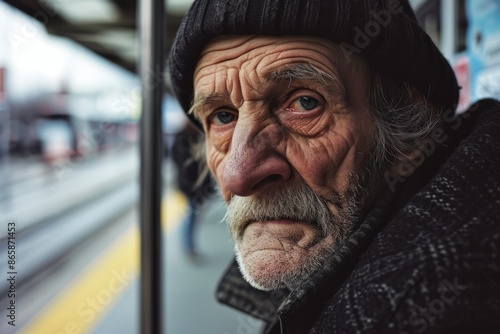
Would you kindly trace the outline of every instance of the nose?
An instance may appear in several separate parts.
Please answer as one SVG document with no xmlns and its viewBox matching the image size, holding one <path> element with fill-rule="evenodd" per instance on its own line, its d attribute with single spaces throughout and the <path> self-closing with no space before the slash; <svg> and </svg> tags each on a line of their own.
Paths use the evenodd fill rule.
<svg viewBox="0 0 500 334">
<path fill-rule="evenodd" d="M 233 135 L 230 153 L 224 169 L 223 182 L 227 190 L 234 195 L 243 196 L 250 196 L 266 189 L 274 184 L 288 180 L 292 174 L 292 169 L 284 155 L 279 153 L 276 148 L 283 139 L 283 135 L 278 126 L 270 125 L 258 131 L 251 131 L 242 124 L 236 126 Z"/>
</svg>

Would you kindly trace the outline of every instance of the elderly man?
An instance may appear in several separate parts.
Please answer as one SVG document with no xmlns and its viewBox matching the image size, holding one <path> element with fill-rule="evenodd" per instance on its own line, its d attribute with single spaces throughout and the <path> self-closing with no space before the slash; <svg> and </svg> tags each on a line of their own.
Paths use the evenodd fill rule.
<svg viewBox="0 0 500 334">
<path fill-rule="evenodd" d="M 235 245 L 236 259 L 222 279 L 216 296 L 222 302 L 265 321 L 265 333 L 463 333 L 499 331 L 500 297 L 500 173 L 500 104 L 493 100 L 481 100 L 465 113 L 454 117 L 459 88 L 450 66 L 418 24 L 407 1 L 361 0 L 231 1 L 197 0 L 182 22 L 169 59 L 172 84 L 181 105 L 206 135 L 206 161 L 227 204 L 227 222 Z"/>
</svg>

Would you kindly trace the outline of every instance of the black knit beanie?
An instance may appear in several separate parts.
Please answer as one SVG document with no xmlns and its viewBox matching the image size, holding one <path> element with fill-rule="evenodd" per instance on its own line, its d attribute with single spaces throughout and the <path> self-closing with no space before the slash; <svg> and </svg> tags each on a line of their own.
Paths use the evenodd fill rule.
<svg viewBox="0 0 500 334">
<path fill-rule="evenodd" d="M 406 82 L 417 89 L 438 106 L 455 109 L 458 99 L 458 86 L 454 73 L 446 60 L 425 32 L 421 29 L 407 0 L 214 0 L 196 0 L 184 18 L 180 26 L 170 54 L 168 65 L 174 92 L 184 110 L 188 111 L 192 103 L 194 70 L 204 46 L 215 37 L 225 35 L 310 35 L 324 38 L 339 44 L 346 56 L 356 54 L 366 59 L 370 66 L 394 80 L 398 82 Z"/>
</svg>

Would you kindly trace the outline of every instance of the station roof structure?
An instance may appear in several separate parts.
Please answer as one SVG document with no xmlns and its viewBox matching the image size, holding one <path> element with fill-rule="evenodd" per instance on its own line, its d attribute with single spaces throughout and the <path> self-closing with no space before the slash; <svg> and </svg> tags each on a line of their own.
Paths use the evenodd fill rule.
<svg viewBox="0 0 500 334">
<path fill-rule="evenodd" d="M 66 37 L 88 48 L 92 51 L 129 71 L 137 73 L 138 49 L 139 45 L 137 29 L 138 5 L 138 0 L 40 0 L 36 1 L 28 0 L 4 0 L 9 4 L 41 22 L 50 34 L 62 37 Z M 172 44 L 174 37 L 182 18 L 194 0 L 165 0 L 166 24 L 167 32 L 165 36 L 164 46 L 166 55 Z M 417 12 L 424 10 L 434 2 L 427 0 L 408 0 Z"/>
<path fill-rule="evenodd" d="M 5 0 L 5 2 L 38 20 L 46 27 L 48 33 L 71 39 L 109 60 L 132 72 L 137 72 L 138 49 L 137 18 L 138 0 L 41 0 L 37 1 L 27 0 Z M 166 40 L 164 44 L 167 52 L 170 48 L 177 29 L 183 16 L 193 0 L 167 0 L 166 5 L 166 19 L 167 29 Z"/>
</svg>

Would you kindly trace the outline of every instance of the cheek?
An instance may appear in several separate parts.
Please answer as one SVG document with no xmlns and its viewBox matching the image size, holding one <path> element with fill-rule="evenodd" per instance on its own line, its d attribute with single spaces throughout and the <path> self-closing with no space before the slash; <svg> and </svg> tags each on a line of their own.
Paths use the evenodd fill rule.
<svg viewBox="0 0 500 334">
<path fill-rule="evenodd" d="M 225 166 L 225 154 L 224 154 L 217 150 L 213 147 L 208 146 L 206 152 L 207 164 L 210 170 L 214 176 L 217 182 L 221 189 L 223 197 L 226 202 L 230 200 L 230 194 L 225 188 L 221 181 L 222 179 Z"/>
<path fill-rule="evenodd" d="M 331 188 L 337 188 L 339 185 L 337 181 L 339 168 L 344 161 L 350 146 L 341 136 L 333 136 L 310 139 L 305 141 L 301 140 L 289 146 L 287 157 L 298 173 L 312 189 L 322 195 L 326 195 L 326 191 Z"/>
<path fill-rule="evenodd" d="M 359 118 L 348 117 L 336 122 L 336 126 L 330 129 L 321 136 L 313 138 L 298 138 L 287 145 L 287 158 L 309 187 L 326 201 L 336 202 L 338 198 L 337 194 L 343 194 L 348 189 L 352 174 L 362 166 L 368 154 L 369 143 L 366 139 L 370 132 L 370 128 Z"/>
</svg>

